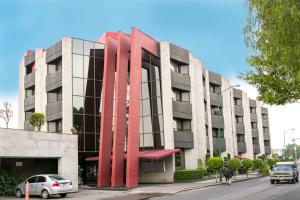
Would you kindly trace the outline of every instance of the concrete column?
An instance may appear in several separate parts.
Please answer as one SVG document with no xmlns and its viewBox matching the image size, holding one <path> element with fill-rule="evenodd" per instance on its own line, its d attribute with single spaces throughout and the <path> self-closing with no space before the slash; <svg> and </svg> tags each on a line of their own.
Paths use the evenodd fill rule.
<svg viewBox="0 0 300 200">
<path fill-rule="evenodd" d="M 18 128 L 20 129 L 24 129 L 25 114 L 24 111 L 24 101 L 25 97 L 24 84 L 25 68 L 24 61 L 24 57 L 20 60 L 19 67 L 19 87 L 18 96 L 19 100 L 18 115 Z"/>
<path fill-rule="evenodd" d="M 245 134 L 245 139 L 247 151 L 243 156 L 247 158 L 252 159 L 254 158 L 253 150 L 252 133 L 251 121 L 250 110 L 249 99 L 247 96 L 247 94 L 243 92 L 242 107 L 243 105 L 244 116 Z"/>
<path fill-rule="evenodd" d="M 257 118 L 257 122 L 259 137 L 260 153 L 259 155 L 265 154 L 264 141 L 263 129 L 262 122 L 262 118 L 261 109 L 260 102 L 258 101 L 256 101 L 256 106 Z"/>
<path fill-rule="evenodd" d="M 210 96 L 209 87 L 209 73 L 207 69 L 204 69 L 204 72 L 207 78 L 206 79 L 207 101 L 207 105 L 208 121 L 208 130 L 209 142 L 210 156 L 213 157 L 213 152 L 214 154 L 213 147 L 213 142 L 212 129 L 211 112 Z"/>
</svg>

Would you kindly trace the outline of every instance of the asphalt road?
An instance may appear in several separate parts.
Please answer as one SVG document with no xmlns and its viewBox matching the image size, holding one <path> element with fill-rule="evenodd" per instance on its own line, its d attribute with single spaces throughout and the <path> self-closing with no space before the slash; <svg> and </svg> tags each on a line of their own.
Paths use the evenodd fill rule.
<svg viewBox="0 0 300 200">
<path fill-rule="evenodd" d="M 155 198 L 150 199 L 153 200 L 196 200 L 200 199 L 211 200 L 300 200 L 300 183 L 292 184 L 287 183 L 283 183 L 271 185 L 268 176 L 263 178 L 258 178 L 246 181 L 238 182 L 232 184 L 231 186 L 227 185 L 223 185 L 211 187 L 195 190 L 178 193 L 174 195 Z"/>
</svg>

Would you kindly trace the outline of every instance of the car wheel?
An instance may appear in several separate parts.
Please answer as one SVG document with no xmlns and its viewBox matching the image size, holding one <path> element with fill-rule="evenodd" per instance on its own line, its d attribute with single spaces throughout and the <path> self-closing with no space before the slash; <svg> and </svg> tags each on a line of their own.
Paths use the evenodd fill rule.
<svg viewBox="0 0 300 200">
<path fill-rule="evenodd" d="M 17 189 L 15 194 L 16 196 L 16 198 L 21 198 L 22 196 L 22 191 L 19 189 Z"/>
<path fill-rule="evenodd" d="M 63 198 L 67 196 L 67 193 L 63 193 L 65 194 L 61 194 L 59 195 Z"/>
<path fill-rule="evenodd" d="M 44 189 L 41 193 L 42 198 L 44 199 L 48 199 L 50 196 L 48 191 Z"/>
<path fill-rule="evenodd" d="M 269 181 L 272 183 L 270 184 L 274 184 L 275 181 L 273 180 Z"/>
</svg>

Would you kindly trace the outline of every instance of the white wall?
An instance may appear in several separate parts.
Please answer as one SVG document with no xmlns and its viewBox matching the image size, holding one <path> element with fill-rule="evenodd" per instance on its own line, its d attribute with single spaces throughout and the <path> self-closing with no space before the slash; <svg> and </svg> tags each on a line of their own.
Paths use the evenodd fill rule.
<svg viewBox="0 0 300 200">
<path fill-rule="evenodd" d="M 19 66 L 19 88 L 18 95 L 19 100 L 18 111 L 18 128 L 23 129 L 24 129 L 25 114 L 24 111 L 24 101 L 25 97 L 24 84 L 25 68 L 24 61 L 24 56 L 20 61 Z"/>
<path fill-rule="evenodd" d="M 251 121 L 250 110 L 249 99 L 246 93 L 243 92 L 243 96 L 242 103 L 244 113 L 244 117 L 245 135 L 245 139 L 247 151 L 243 156 L 244 157 L 251 159 L 255 158 L 254 157 L 253 150 L 252 133 Z"/>
</svg>

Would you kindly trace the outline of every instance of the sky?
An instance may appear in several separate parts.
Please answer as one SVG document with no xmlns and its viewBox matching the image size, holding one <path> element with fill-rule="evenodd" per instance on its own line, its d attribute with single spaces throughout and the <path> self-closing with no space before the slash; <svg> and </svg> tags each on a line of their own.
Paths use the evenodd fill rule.
<svg viewBox="0 0 300 200">
<path fill-rule="evenodd" d="M 159 41 L 166 40 L 189 50 L 203 61 L 206 68 L 221 74 L 227 79 L 234 83 L 238 82 L 244 90 L 249 91 L 254 99 L 257 94 L 255 89 L 237 78 L 238 74 L 251 70 L 245 60 L 249 52 L 244 44 L 242 31 L 247 15 L 247 6 L 243 0 L 160 0 L 131 0 L 121 1 L 111 0 L 107 1 L 89 0 L 80 1 L 74 0 L 11 0 L 7 1 L 0 1 L 0 107 L 4 101 L 12 102 L 15 112 L 14 118 L 12 119 L 11 126 L 17 128 L 18 86 L 18 79 L 19 61 L 26 49 L 47 48 L 65 36 L 71 36 L 95 41 L 104 31 L 118 31 L 129 32 L 133 25 Z M 291 128 L 296 128 L 294 135 L 298 137 L 296 133 L 300 126 L 292 119 L 297 119 L 296 113 L 300 111 L 298 103 L 281 107 L 270 107 L 270 113 L 271 135 L 273 148 L 282 148 L 283 130 Z"/>
</svg>

